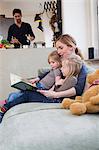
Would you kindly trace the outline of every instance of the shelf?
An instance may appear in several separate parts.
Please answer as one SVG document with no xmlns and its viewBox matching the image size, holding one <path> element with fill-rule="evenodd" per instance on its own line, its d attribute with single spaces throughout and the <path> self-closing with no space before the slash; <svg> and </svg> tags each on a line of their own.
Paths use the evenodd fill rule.
<svg viewBox="0 0 99 150">
<path fill-rule="evenodd" d="M 94 58 L 96 59 L 90 59 L 84 60 L 87 62 L 94 62 L 99 61 L 99 58 Z"/>
</svg>

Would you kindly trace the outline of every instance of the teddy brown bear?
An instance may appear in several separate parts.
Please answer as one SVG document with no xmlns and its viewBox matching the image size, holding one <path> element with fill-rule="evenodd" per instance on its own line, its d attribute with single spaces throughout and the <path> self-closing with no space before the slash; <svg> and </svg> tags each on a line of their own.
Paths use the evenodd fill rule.
<svg viewBox="0 0 99 150">
<path fill-rule="evenodd" d="M 75 100 L 68 98 L 64 98 L 61 104 L 62 108 L 66 109 L 70 109 L 71 113 L 75 115 L 81 115 L 87 113 L 98 113 L 99 111 L 99 70 L 98 68 L 95 72 L 87 75 L 87 83 L 91 84 L 90 85 L 88 89 L 84 92 L 82 96 L 77 96 L 75 99 Z"/>
</svg>

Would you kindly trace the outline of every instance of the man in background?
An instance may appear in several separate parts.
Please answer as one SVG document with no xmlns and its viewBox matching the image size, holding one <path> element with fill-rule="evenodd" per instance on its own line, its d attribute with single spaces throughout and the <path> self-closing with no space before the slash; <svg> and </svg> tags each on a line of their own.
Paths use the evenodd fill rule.
<svg viewBox="0 0 99 150">
<path fill-rule="evenodd" d="M 14 46 L 15 48 L 19 48 L 24 45 L 30 45 L 30 42 L 34 40 L 35 38 L 35 36 L 29 23 L 22 22 L 22 13 L 20 9 L 14 9 L 13 12 L 14 22 L 16 22 L 9 27 L 7 40 L 11 43 L 15 45 Z"/>
</svg>

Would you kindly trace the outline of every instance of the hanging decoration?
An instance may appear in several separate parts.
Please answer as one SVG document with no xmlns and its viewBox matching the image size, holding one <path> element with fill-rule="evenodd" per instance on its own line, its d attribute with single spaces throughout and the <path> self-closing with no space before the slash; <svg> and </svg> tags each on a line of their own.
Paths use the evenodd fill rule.
<svg viewBox="0 0 99 150">
<path fill-rule="evenodd" d="M 62 0 L 55 0 L 57 1 L 52 1 L 48 2 L 50 1 L 45 1 L 44 4 L 44 9 L 46 13 L 48 18 L 49 18 L 49 23 L 53 32 L 53 41 L 55 41 L 57 37 L 58 37 L 62 34 L 62 30 L 61 29 L 63 28 L 60 28 L 62 25 L 61 16 L 59 15 L 59 11 L 62 11 L 60 9 L 58 10 L 59 7 L 61 7 L 61 3 L 59 2 Z M 60 25 L 61 23 L 61 26 Z"/>
<path fill-rule="evenodd" d="M 52 17 L 53 13 L 57 13 L 57 5 L 56 1 L 45 1 L 44 4 L 44 9 L 48 18 L 50 19 Z"/>
<path fill-rule="evenodd" d="M 39 22 L 39 24 L 37 28 L 41 30 L 43 32 L 42 20 L 41 16 L 43 13 L 47 13 L 46 14 L 49 19 L 49 23 L 53 32 L 53 40 L 54 42 L 56 38 L 62 34 L 62 26 L 61 11 L 61 0 L 54 0 L 50 1 L 45 1 L 44 3 L 44 7 L 43 9 L 41 2 L 40 5 L 40 11 L 43 11 L 37 14 L 36 15 L 34 19 L 34 21 Z"/>
</svg>

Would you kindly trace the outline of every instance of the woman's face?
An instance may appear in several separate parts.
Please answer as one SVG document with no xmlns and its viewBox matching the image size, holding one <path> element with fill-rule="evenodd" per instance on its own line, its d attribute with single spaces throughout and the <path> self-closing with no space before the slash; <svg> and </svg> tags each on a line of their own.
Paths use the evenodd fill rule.
<svg viewBox="0 0 99 150">
<path fill-rule="evenodd" d="M 67 46 L 68 45 L 61 43 L 63 42 L 57 41 L 56 44 L 57 51 L 58 53 L 61 57 L 62 58 L 67 58 L 74 52 L 73 47 Z"/>
</svg>

